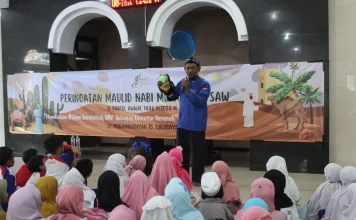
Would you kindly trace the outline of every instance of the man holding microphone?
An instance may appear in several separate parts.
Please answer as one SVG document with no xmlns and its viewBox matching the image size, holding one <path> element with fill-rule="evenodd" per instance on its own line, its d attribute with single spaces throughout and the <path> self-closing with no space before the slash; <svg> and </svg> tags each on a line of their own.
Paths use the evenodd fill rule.
<svg viewBox="0 0 356 220">
<path fill-rule="evenodd" d="M 190 158 L 190 153 L 192 150 L 192 180 L 194 186 L 200 186 L 201 177 L 204 173 L 205 161 L 205 135 L 207 124 L 208 109 L 207 102 L 211 89 L 209 83 L 198 75 L 201 69 L 200 62 L 191 56 L 186 62 L 184 68 L 187 76 L 177 84 L 171 96 L 166 99 L 169 101 L 174 101 L 180 98 L 179 111 L 177 130 L 177 145 L 183 147 L 183 162 L 182 167 L 189 172 Z"/>
</svg>

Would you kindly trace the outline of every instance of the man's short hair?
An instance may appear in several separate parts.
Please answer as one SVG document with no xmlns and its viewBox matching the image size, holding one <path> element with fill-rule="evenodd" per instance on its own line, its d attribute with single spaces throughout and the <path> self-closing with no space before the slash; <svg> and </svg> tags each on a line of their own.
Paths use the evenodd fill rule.
<svg viewBox="0 0 356 220">
<path fill-rule="evenodd" d="M 12 159 L 13 155 L 13 150 L 11 148 L 7 147 L 0 147 L 0 166 L 6 166 L 6 163 L 10 160 Z"/>
<path fill-rule="evenodd" d="M 56 135 L 52 135 L 46 139 L 44 143 L 44 148 L 46 149 L 47 153 L 51 154 L 55 154 L 57 152 L 58 148 L 62 147 L 63 143 L 63 141 L 61 137 Z"/>
<path fill-rule="evenodd" d="M 90 177 L 88 176 L 92 173 L 93 169 L 93 163 L 91 159 L 82 159 L 78 161 L 76 165 L 76 169 L 83 175 L 84 178 Z"/>
<path fill-rule="evenodd" d="M 37 155 L 38 152 L 37 149 L 31 148 L 26 150 L 25 150 L 22 155 L 22 159 L 25 164 L 27 164 L 28 161 L 32 158 Z"/>
<path fill-rule="evenodd" d="M 32 158 L 28 161 L 27 166 L 31 173 L 32 172 L 39 172 L 41 171 L 40 166 L 43 165 L 44 165 L 43 158 L 44 160 L 44 156 L 42 155 L 38 155 Z"/>
</svg>

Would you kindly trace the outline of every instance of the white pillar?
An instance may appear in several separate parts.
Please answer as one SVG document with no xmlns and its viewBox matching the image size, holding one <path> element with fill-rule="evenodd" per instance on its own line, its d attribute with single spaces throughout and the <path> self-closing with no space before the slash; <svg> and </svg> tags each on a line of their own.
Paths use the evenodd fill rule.
<svg viewBox="0 0 356 220">
<path fill-rule="evenodd" d="M 355 165 L 356 144 L 356 93 L 355 89 L 356 69 L 356 45 L 354 41 L 356 33 L 356 0 L 329 0 L 329 39 L 330 81 L 330 130 L 330 162 L 335 162 L 341 165 Z"/>
<path fill-rule="evenodd" d="M 3 92 L 4 84 L 6 81 L 4 83 L 3 77 L 3 67 L 2 48 L 2 37 L 1 21 L 0 23 L 0 95 L 1 93 L 0 98 L 0 146 L 5 146 L 5 122 L 4 107 L 5 109 L 4 103 L 4 99 Z M 2 9 L 0 9 L 0 17 L 1 15 Z"/>
</svg>

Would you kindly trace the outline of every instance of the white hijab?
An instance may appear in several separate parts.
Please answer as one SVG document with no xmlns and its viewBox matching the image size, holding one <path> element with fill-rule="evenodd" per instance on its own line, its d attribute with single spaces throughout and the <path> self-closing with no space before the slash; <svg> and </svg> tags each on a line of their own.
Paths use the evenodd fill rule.
<svg viewBox="0 0 356 220">
<path fill-rule="evenodd" d="M 347 188 L 347 194 L 349 202 L 348 208 L 344 210 L 341 214 L 341 216 L 337 219 L 342 220 L 348 220 L 355 219 L 356 217 L 356 183 L 351 183 Z"/>
<path fill-rule="evenodd" d="M 286 184 L 284 192 L 290 198 L 294 204 L 297 204 L 301 197 L 297 186 L 295 182 L 292 177 L 289 177 L 289 176 L 285 159 L 282 157 L 278 156 L 274 156 L 270 158 L 266 165 L 267 171 L 271 170 L 273 169 L 278 170 L 284 174 L 286 178 Z"/>
<path fill-rule="evenodd" d="M 318 220 L 318 212 L 321 210 L 326 209 L 330 200 L 332 196 L 337 190 L 341 188 L 340 172 L 343 168 L 339 165 L 334 163 L 330 163 L 324 168 L 324 172 L 326 179 L 326 181 L 319 186 L 316 190 L 316 191 L 313 195 L 307 206 L 310 220 Z"/>
<path fill-rule="evenodd" d="M 124 169 L 126 161 L 125 157 L 121 154 L 118 153 L 111 155 L 108 159 L 106 164 L 104 168 L 104 171 L 110 170 L 115 172 L 119 177 L 120 181 L 120 197 L 122 196 L 125 190 L 125 188 L 129 178 L 127 174 Z"/>
<path fill-rule="evenodd" d="M 152 198 L 141 208 L 143 209 L 143 213 L 141 217 L 141 220 L 174 220 L 172 209 L 172 204 L 166 197 L 162 196 L 156 196 Z"/>
<path fill-rule="evenodd" d="M 75 168 L 72 168 L 66 175 L 62 183 L 62 189 L 64 186 L 71 185 L 75 185 L 79 186 L 83 189 L 84 197 L 84 201 L 83 205 L 84 209 L 94 208 L 94 201 L 96 197 L 96 195 L 94 191 L 89 187 L 85 185 L 85 179 L 81 173 Z"/>
<path fill-rule="evenodd" d="M 356 183 L 356 168 L 351 166 L 345 166 L 340 172 L 340 178 L 342 183 L 342 187 L 333 194 L 326 209 L 325 218 L 326 219 L 330 220 L 334 220 L 338 219 L 343 211 L 348 208 L 348 207 L 350 203 L 347 194 L 347 186 L 351 184 L 352 183 Z"/>
</svg>

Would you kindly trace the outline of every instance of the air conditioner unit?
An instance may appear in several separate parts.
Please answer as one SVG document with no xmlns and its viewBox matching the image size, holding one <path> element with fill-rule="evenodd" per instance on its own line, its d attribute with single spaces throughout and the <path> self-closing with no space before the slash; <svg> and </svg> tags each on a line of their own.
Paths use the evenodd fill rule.
<svg viewBox="0 0 356 220">
<path fill-rule="evenodd" d="M 9 1 L 11 0 L 0 0 L 0 8 L 9 8 Z"/>
</svg>

